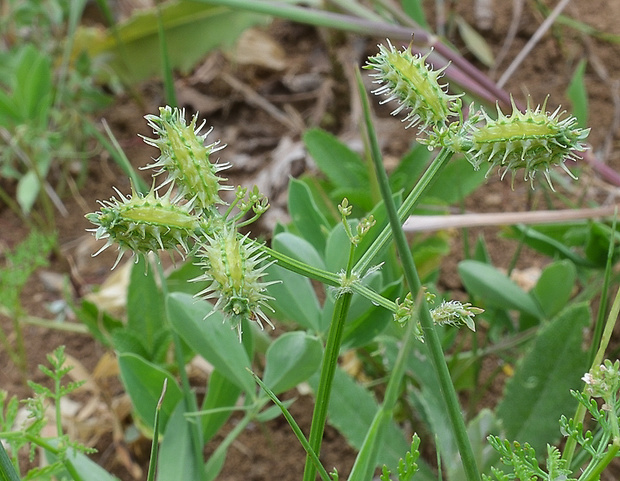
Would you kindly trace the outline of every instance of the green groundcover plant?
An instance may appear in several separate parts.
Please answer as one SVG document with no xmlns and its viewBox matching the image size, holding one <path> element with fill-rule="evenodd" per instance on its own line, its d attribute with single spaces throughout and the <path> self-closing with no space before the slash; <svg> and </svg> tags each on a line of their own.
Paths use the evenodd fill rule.
<svg viewBox="0 0 620 481">
<path fill-rule="evenodd" d="M 418 128 L 420 143 L 440 151 L 406 197 L 392 190 L 382 163 L 367 96 L 358 77 L 375 183 L 382 199 L 362 220 L 352 219 L 353 206 L 345 197 L 337 207 L 340 222 L 333 226 L 316 206 L 310 190 L 292 180 L 291 227 L 278 226 L 270 247 L 240 232 L 267 211 L 269 201 L 256 189 L 237 188 L 228 205 L 222 192 L 233 189 L 223 176 L 229 165 L 211 159 L 221 147 L 218 142 L 208 144 L 197 115 L 188 122 L 182 110 L 165 107 L 146 118 L 155 135 L 144 140 L 160 150 L 160 156 L 149 166 L 161 180 L 146 195 L 133 190 L 101 203 L 100 211 L 88 214 L 96 236 L 119 248 L 117 264 L 125 253 L 134 254 L 138 263 L 132 272 L 126 324 L 99 314 L 86 304 L 81 314 L 98 338 L 118 351 L 121 378 L 133 402 L 136 417 L 143 426 L 153 426 L 153 452 L 148 479 L 216 479 L 230 445 L 249 423 L 283 414 L 307 453 L 303 480 L 338 480 L 338 471 L 322 464 L 320 456 L 324 428 L 328 417 L 359 451 L 348 480 L 370 480 L 379 468 L 381 480 L 436 479 L 438 475 L 419 456 L 420 436 L 405 439 L 396 422 L 403 398 L 426 414 L 428 426 L 435 430 L 438 458 L 449 479 L 596 480 L 620 449 L 618 426 L 620 364 L 602 360 L 620 303 L 617 298 L 590 367 L 586 365 L 581 333 L 591 317 L 584 302 L 557 309 L 509 287 L 511 302 L 539 332 L 508 388 L 515 404 L 501 404 L 496 414 L 484 413 L 466 425 L 453 377 L 458 358 L 451 359 L 443 352 L 453 338 L 450 328 L 466 326 L 473 332 L 482 309 L 469 303 L 443 298 L 420 279 L 411 247 L 401 227 L 424 193 L 456 153 L 463 155 L 474 169 L 497 170 L 515 180 L 518 172 L 533 184 L 541 175 L 552 189 L 550 169 L 563 165 L 583 151 L 588 130 L 579 128 L 574 117 L 529 105 L 525 112 L 497 113 L 496 119 L 472 106 L 464 110 L 460 96 L 451 94 L 439 81 L 441 74 L 408 48 L 398 49 L 388 42 L 367 62 L 384 102 L 398 102 L 395 114 L 404 113 L 407 127 Z M 337 367 L 341 350 L 365 346 L 384 353 L 385 389 L 380 402 Z M 303 433 L 278 395 L 306 381 L 316 394 L 310 433 Z M 202 356 L 214 366 L 200 410 L 183 366 L 194 355 Z M 90 479 L 85 462 L 63 437 L 60 448 L 42 445 L 57 456 L 72 479 Z M 573 408 L 575 398 L 579 406 L 573 418 L 561 417 L 559 431 L 567 439 L 562 452 L 546 442 L 551 437 L 533 428 L 557 422 L 556 406 Z M 202 450 L 236 408 L 245 414 L 205 463 Z M 171 251 L 192 259 L 166 278 L 160 261 L 149 262 L 151 252 Z M 42 443 L 30 424 L 12 431 L 11 422 L 2 422 L 0 438 Z M 0 448 L 2 479 L 19 479 L 8 456 Z M 272 339 L 263 328 L 277 328 L 276 320 L 288 323 L 286 332 Z M 325 300 L 319 303 L 311 279 L 326 285 Z M 544 378 L 548 366 L 569 369 L 556 378 Z M 561 402 L 582 375 L 585 386 Z M 265 356 L 260 370 L 253 362 L 258 353 Z M 58 353 L 53 367 L 65 374 Z M 513 434 L 517 441 L 502 441 L 503 433 Z M 525 413 L 509 412 L 521 406 L 531 410 Z M 519 417 L 517 427 L 510 425 L 511 415 Z M 110 475 L 98 472 L 98 479 L 111 479 Z M 586 412 L 593 421 L 584 427 Z M 487 444 L 478 439 L 490 432 Z M 174 360 L 167 355 L 172 344 Z"/>
</svg>

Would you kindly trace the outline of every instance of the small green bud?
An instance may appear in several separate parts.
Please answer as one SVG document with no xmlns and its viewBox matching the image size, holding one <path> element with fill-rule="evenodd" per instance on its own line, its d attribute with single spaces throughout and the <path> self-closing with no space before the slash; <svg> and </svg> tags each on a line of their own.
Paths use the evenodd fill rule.
<svg viewBox="0 0 620 481">
<path fill-rule="evenodd" d="M 480 314 L 485 310 L 473 306 L 469 303 L 462 303 L 459 301 L 450 300 L 452 301 L 443 301 L 439 307 L 431 310 L 431 315 L 434 322 L 438 325 L 450 325 L 456 327 L 466 326 L 471 330 L 475 332 L 475 324 L 473 319 L 475 315 Z"/>
<path fill-rule="evenodd" d="M 605 360 L 603 364 L 593 367 L 589 372 L 584 375 L 582 379 L 586 384 L 585 393 L 592 397 L 601 397 L 606 400 L 616 396 L 620 388 L 620 361 L 616 360 L 613 364 L 610 360 Z"/>
</svg>

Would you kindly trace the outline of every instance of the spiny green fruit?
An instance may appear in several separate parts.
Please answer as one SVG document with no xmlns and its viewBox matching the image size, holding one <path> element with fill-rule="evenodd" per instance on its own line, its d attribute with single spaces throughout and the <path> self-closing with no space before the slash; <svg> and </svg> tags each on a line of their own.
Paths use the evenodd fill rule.
<svg viewBox="0 0 620 481">
<path fill-rule="evenodd" d="M 213 153 L 224 148 L 219 146 L 219 141 L 205 146 L 205 139 L 213 129 L 208 130 L 205 134 L 199 134 L 206 123 L 204 121 L 197 127 L 198 114 L 194 116 L 188 125 L 185 120 L 185 111 L 167 106 L 160 108 L 160 116 L 150 115 L 144 116 L 158 138 L 152 139 L 143 137 L 146 143 L 160 149 L 161 154 L 156 162 L 146 167 L 158 169 L 157 173 L 167 172 L 168 176 L 161 186 L 174 183 L 179 190 L 179 194 L 188 199 L 196 198 L 195 207 L 206 210 L 215 205 L 224 203 L 219 194 L 219 190 L 231 190 L 231 186 L 220 185 L 227 178 L 219 177 L 218 173 L 230 167 L 228 163 L 211 163 L 210 158 Z"/>
<path fill-rule="evenodd" d="M 99 202 L 102 209 L 98 212 L 87 214 L 86 218 L 98 227 L 93 230 L 97 239 L 108 238 L 107 244 L 94 255 L 96 255 L 114 243 L 118 244 L 120 252 L 114 266 L 117 265 L 125 251 L 131 251 L 140 254 L 146 254 L 152 251 L 174 249 L 182 253 L 189 253 L 188 241 L 192 238 L 196 238 L 203 227 L 201 219 L 192 213 L 193 206 L 191 202 L 180 205 L 170 199 L 171 193 L 170 189 L 164 196 L 158 195 L 154 187 L 146 196 L 139 195 L 132 186 L 132 192 L 130 196 L 126 197 L 115 189 L 120 198 L 120 201 L 113 197 L 108 201 Z M 182 247 L 184 252 L 179 251 L 178 246 Z"/>
<path fill-rule="evenodd" d="M 194 280 L 210 282 L 207 287 L 197 295 L 205 299 L 217 298 L 213 311 L 220 309 L 230 321 L 232 328 L 237 330 L 240 340 L 242 333 L 242 323 L 244 319 L 257 322 L 263 328 L 262 320 L 273 328 L 272 324 L 262 309 L 269 308 L 268 301 L 273 298 L 265 293 L 267 287 L 275 282 L 262 282 L 261 278 L 265 275 L 265 269 L 275 261 L 267 262 L 260 251 L 260 245 L 248 241 L 247 236 L 242 237 L 237 234 L 236 230 L 230 227 L 226 227 L 206 236 L 206 242 L 202 243 L 197 253 L 200 260 L 198 265 L 203 266 L 205 273 Z"/>
<path fill-rule="evenodd" d="M 518 169 L 524 169 L 524 179 L 533 181 L 537 172 L 541 171 L 551 186 L 549 174 L 551 166 L 560 166 L 574 179 L 573 175 L 563 163 L 567 160 L 575 160 L 579 158 L 576 152 L 581 152 L 585 150 L 584 142 L 591 130 L 578 128 L 576 118 L 572 116 L 559 120 L 563 113 L 559 108 L 550 114 L 546 112 L 546 102 L 532 110 L 529 100 L 525 112 L 521 112 L 512 100 L 513 112 L 509 115 L 504 115 L 497 105 L 497 119 L 491 119 L 486 112 L 482 111 L 483 125 L 476 125 L 471 121 L 459 149 L 477 170 L 484 164 L 489 164 L 489 172 L 498 166 L 502 177 L 509 171 L 514 175 Z"/>
<path fill-rule="evenodd" d="M 460 113 L 461 102 L 458 95 L 451 95 L 446 92 L 446 86 L 439 84 L 438 80 L 446 67 L 434 71 L 426 62 L 430 52 L 423 56 L 411 54 L 411 45 L 398 52 L 388 39 L 388 46 L 378 45 L 380 53 L 369 58 L 367 64 L 364 68 L 377 70 L 371 76 L 376 78 L 375 83 L 383 84 L 372 93 L 388 96 L 380 103 L 386 103 L 392 100 L 397 100 L 400 104 L 391 114 L 396 115 L 403 111 L 409 111 L 403 121 L 408 123 L 407 128 L 420 124 L 420 130 L 424 130 L 430 126 L 439 127 L 445 125 L 449 117 Z"/>
</svg>

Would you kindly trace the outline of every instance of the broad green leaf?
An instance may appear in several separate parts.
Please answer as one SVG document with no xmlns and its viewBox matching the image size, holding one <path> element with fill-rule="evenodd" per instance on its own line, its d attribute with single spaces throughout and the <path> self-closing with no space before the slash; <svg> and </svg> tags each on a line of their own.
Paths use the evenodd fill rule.
<svg viewBox="0 0 620 481">
<path fill-rule="evenodd" d="M 406 193 L 410 192 L 427 166 L 431 153 L 424 145 L 416 144 L 400 161 L 396 167 L 392 172 L 389 179 L 392 192 L 398 192 L 402 190 Z"/>
<path fill-rule="evenodd" d="M 436 199 L 446 205 L 450 205 L 459 202 L 476 189 L 485 181 L 486 173 L 485 169 L 474 170 L 471 164 L 463 157 L 459 157 L 454 159 L 443 169 L 438 177 L 430 186 L 422 198 L 427 199 Z"/>
<path fill-rule="evenodd" d="M 587 58 L 582 58 L 577 65 L 574 72 L 566 92 L 566 94 L 570 101 L 572 106 L 571 111 L 573 115 L 577 118 L 579 128 L 586 128 L 588 121 L 588 97 L 584 79 L 587 62 Z"/>
<path fill-rule="evenodd" d="M 193 261 L 196 259 L 190 258 L 178 268 L 173 271 L 168 275 L 167 280 L 168 292 L 184 292 L 188 294 L 194 295 L 206 288 L 208 283 L 203 281 L 199 282 L 193 282 L 193 280 L 204 274 L 202 267 L 198 266 Z"/>
<path fill-rule="evenodd" d="M 189 1 L 172 1 L 161 6 L 161 12 L 172 68 L 188 72 L 211 50 L 225 46 L 231 46 L 242 32 L 250 26 L 265 23 L 268 17 L 238 10 L 231 10 L 224 7 L 209 5 L 205 2 Z M 115 29 L 109 29 L 103 36 L 83 29 L 75 44 L 87 49 L 92 58 L 98 55 L 111 56 L 110 65 L 125 82 L 132 84 L 156 75 L 160 75 L 162 70 L 158 35 L 157 8 L 138 11 L 130 18 Z"/>
<path fill-rule="evenodd" d="M 292 258 L 303 262 L 317 268 L 325 269 L 325 263 L 313 245 L 304 239 L 296 235 L 285 232 L 275 236 L 272 241 L 272 248 L 277 251 L 282 253 Z"/>
<path fill-rule="evenodd" d="M 306 132 L 303 139 L 307 149 L 319 168 L 336 187 L 343 188 L 365 189 L 368 194 L 369 188 L 368 172 L 363 160 L 358 154 L 354 152 L 336 137 L 329 133 L 323 130 L 314 128 Z"/>
<path fill-rule="evenodd" d="M 182 393 L 173 376 L 168 372 L 156 365 L 147 361 L 141 357 L 131 353 L 121 353 L 118 357 L 121 378 L 124 386 L 131 399 L 134 409 L 145 424 L 151 426 L 155 418 L 156 407 L 160 397 L 164 379 L 168 379 L 166 395 L 163 401 L 160 413 L 160 426 L 161 432 L 165 432 L 166 425 L 176 406 L 183 397 Z"/>
<path fill-rule="evenodd" d="M 314 246 L 314 247 L 320 254 L 324 252 L 327 233 L 331 230 L 331 226 L 323 214 L 318 208 L 306 184 L 296 179 L 291 179 L 289 184 L 288 205 L 290 215 L 293 223 L 296 229 L 304 239 Z"/>
<path fill-rule="evenodd" d="M 207 386 L 207 392 L 201 410 L 205 411 L 209 410 L 234 406 L 241 392 L 240 388 L 215 369 L 211 374 Z M 230 416 L 234 410 L 208 413 L 200 417 L 203 428 L 203 435 L 205 443 L 212 439 Z"/>
<path fill-rule="evenodd" d="M 327 269 L 331 272 L 337 272 L 344 271 L 346 267 L 351 247 L 351 243 L 342 223 L 338 223 L 331 231 L 328 235 L 325 252 L 325 262 Z M 357 220 L 348 221 L 352 232 L 352 234 L 356 233 Z"/>
<path fill-rule="evenodd" d="M 156 362 L 151 359 L 149 351 L 144 341 L 138 332 L 131 331 L 126 328 L 121 328 L 114 331 L 110 336 L 114 350 L 122 354 L 129 353 L 134 354 L 150 362 Z"/>
<path fill-rule="evenodd" d="M 170 320 L 173 327 L 190 347 L 209 362 L 227 378 L 249 394 L 255 391 L 252 376 L 246 371 L 250 366 L 248 355 L 243 345 L 239 340 L 236 330 L 232 330 L 219 311 L 212 312 L 212 305 L 206 301 L 198 300 L 187 294 L 181 293 L 170 293 L 167 299 Z"/>
<path fill-rule="evenodd" d="M 281 282 L 268 286 L 268 294 L 275 298 L 269 303 L 275 310 L 275 317 L 282 321 L 292 321 L 307 329 L 312 330 L 316 332 L 320 331 L 320 317 L 321 309 L 312 284 L 309 279 L 274 264 L 267 269 L 268 277 L 270 281 L 280 280 Z"/>
<path fill-rule="evenodd" d="M 545 314 L 546 318 L 552 318 L 562 310 L 567 304 L 571 297 L 576 279 L 576 269 L 573 263 L 565 260 L 555 262 L 549 265 L 543 270 L 542 274 L 532 292 Z"/>
<path fill-rule="evenodd" d="M 544 316 L 542 311 L 532 296 L 525 292 L 505 275 L 494 267 L 477 261 L 469 260 L 465 260 L 460 263 L 458 268 L 459 274 L 468 292 L 488 304 L 507 309 L 515 309 L 539 318 Z"/>
<path fill-rule="evenodd" d="M 155 341 L 160 336 L 160 332 L 165 329 L 164 302 L 160 291 L 156 283 L 154 267 L 152 265 L 148 266 L 141 255 L 138 263 L 133 265 L 131 272 L 127 295 L 127 329 L 140 335 L 143 344 L 149 352 L 149 360 L 156 361 L 153 356 L 157 348 Z"/>
<path fill-rule="evenodd" d="M 549 323 L 542 327 L 522 360 L 517 364 L 514 376 L 507 381 L 504 396 L 497 408 L 496 413 L 502 423 L 507 439 L 530 443 L 539 454 L 543 453 L 547 443 L 555 444 L 559 438 L 558 420 L 562 414 L 569 416 L 576 409 L 576 401 L 570 393 L 570 389 L 578 389 L 581 384 L 580 379 L 588 369 L 586 353 L 582 349 L 584 328 L 590 324 L 591 314 L 587 303 L 579 303 L 571 306 Z"/>
<path fill-rule="evenodd" d="M 159 450 L 159 457 L 157 465 L 157 481 L 197 480 L 203 478 L 198 474 L 203 468 L 202 463 L 202 459 L 195 459 L 190 428 L 190 422 L 194 421 L 185 418 L 185 402 L 179 402 L 171 415 L 164 434 L 162 443 Z"/>
<path fill-rule="evenodd" d="M 320 367 L 323 349 L 322 344 L 317 337 L 309 335 L 304 332 L 298 331 L 283 334 L 271 344 L 266 353 L 266 363 L 263 381 L 267 387 L 277 394 L 285 391 L 308 379 Z"/>
</svg>

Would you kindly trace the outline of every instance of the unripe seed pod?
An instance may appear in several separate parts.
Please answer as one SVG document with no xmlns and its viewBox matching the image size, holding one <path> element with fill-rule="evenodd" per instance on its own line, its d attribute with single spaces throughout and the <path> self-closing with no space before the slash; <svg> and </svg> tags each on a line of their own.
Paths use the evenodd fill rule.
<svg viewBox="0 0 620 481">
<path fill-rule="evenodd" d="M 177 246 L 181 245 L 185 254 L 189 251 L 188 242 L 191 238 L 195 238 L 202 228 L 201 219 L 191 213 L 193 207 L 190 202 L 180 206 L 170 200 L 170 190 L 163 196 L 159 196 L 154 188 L 145 196 L 140 196 L 132 186 L 131 196 L 126 197 L 117 190 L 121 201 L 114 198 L 100 203 L 102 207 L 100 212 L 87 214 L 86 218 L 98 227 L 93 230 L 97 239 L 107 238 L 108 242 L 96 255 L 115 242 L 120 251 L 114 266 L 118 264 L 124 252 L 129 250 L 138 254 L 147 254 L 152 251 L 174 249 L 180 252 Z"/>
<path fill-rule="evenodd" d="M 210 284 L 197 295 L 205 299 L 218 298 L 213 311 L 220 309 L 229 320 L 232 328 L 237 330 L 240 340 L 242 332 L 241 322 L 245 319 L 257 322 L 263 328 L 262 320 L 274 328 L 262 309 L 269 308 L 268 300 L 273 299 L 265 293 L 267 287 L 275 282 L 262 282 L 261 278 L 265 275 L 265 269 L 275 261 L 264 263 L 265 259 L 259 250 L 259 245 L 248 242 L 247 236 L 241 238 L 232 227 L 226 227 L 206 237 L 207 242 L 201 245 L 197 253 L 201 261 L 197 264 L 204 267 L 205 273 L 194 280 L 199 281 L 206 281 Z"/>
<path fill-rule="evenodd" d="M 438 80 L 446 67 L 434 71 L 426 62 L 430 52 L 424 56 L 411 54 L 411 45 L 398 52 L 388 39 L 388 47 L 379 44 L 380 53 L 369 58 L 365 68 L 374 68 L 377 72 L 370 75 L 377 79 L 375 83 L 383 84 L 372 93 L 388 96 L 380 103 L 386 103 L 392 100 L 397 100 L 400 104 L 391 114 L 396 115 L 403 111 L 409 111 L 403 121 L 408 123 L 407 128 L 417 125 L 423 130 L 430 126 L 435 127 L 440 127 L 446 124 L 448 118 L 460 112 L 461 102 L 458 95 L 451 95 L 446 92 L 446 86 L 438 84 Z"/>
<path fill-rule="evenodd" d="M 224 147 L 218 147 L 219 141 L 205 146 L 206 138 L 212 129 L 201 136 L 200 132 L 204 126 L 204 121 L 200 126 L 196 126 L 198 115 L 194 116 L 188 126 L 184 117 L 184 110 L 173 109 L 168 106 L 160 108 L 160 116 L 149 115 L 145 117 L 158 138 L 154 139 L 143 137 L 146 143 L 160 149 L 161 155 L 155 162 L 146 167 L 158 169 L 157 173 L 167 172 L 168 176 L 161 186 L 172 183 L 177 186 L 180 195 L 188 199 L 195 199 L 195 207 L 206 210 L 216 204 L 224 203 L 219 194 L 219 190 L 231 190 L 231 186 L 220 185 L 226 179 L 217 175 L 221 171 L 231 166 L 227 163 L 221 164 L 210 162 L 210 155 Z"/>
<path fill-rule="evenodd" d="M 498 115 L 496 120 L 491 119 L 483 110 L 483 125 L 477 126 L 469 123 L 469 129 L 460 145 L 460 149 L 476 169 L 488 162 L 490 171 L 497 167 L 503 169 L 502 178 L 509 170 L 514 177 L 516 170 L 524 168 L 524 180 L 533 180 L 537 172 L 541 171 L 551 186 L 549 168 L 558 165 L 574 178 L 573 174 L 567 169 L 564 163 L 567 159 L 574 160 L 580 157 L 575 153 L 585 151 L 584 142 L 591 130 L 578 128 L 576 118 L 572 116 L 559 120 L 562 113 L 559 108 L 550 114 L 545 111 L 547 102 L 533 110 L 528 101 L 526 112 L 521 112 L 512 101 L 513 111 L 511 115 L 505 116 L 497 106 Z"/>
</svg>

